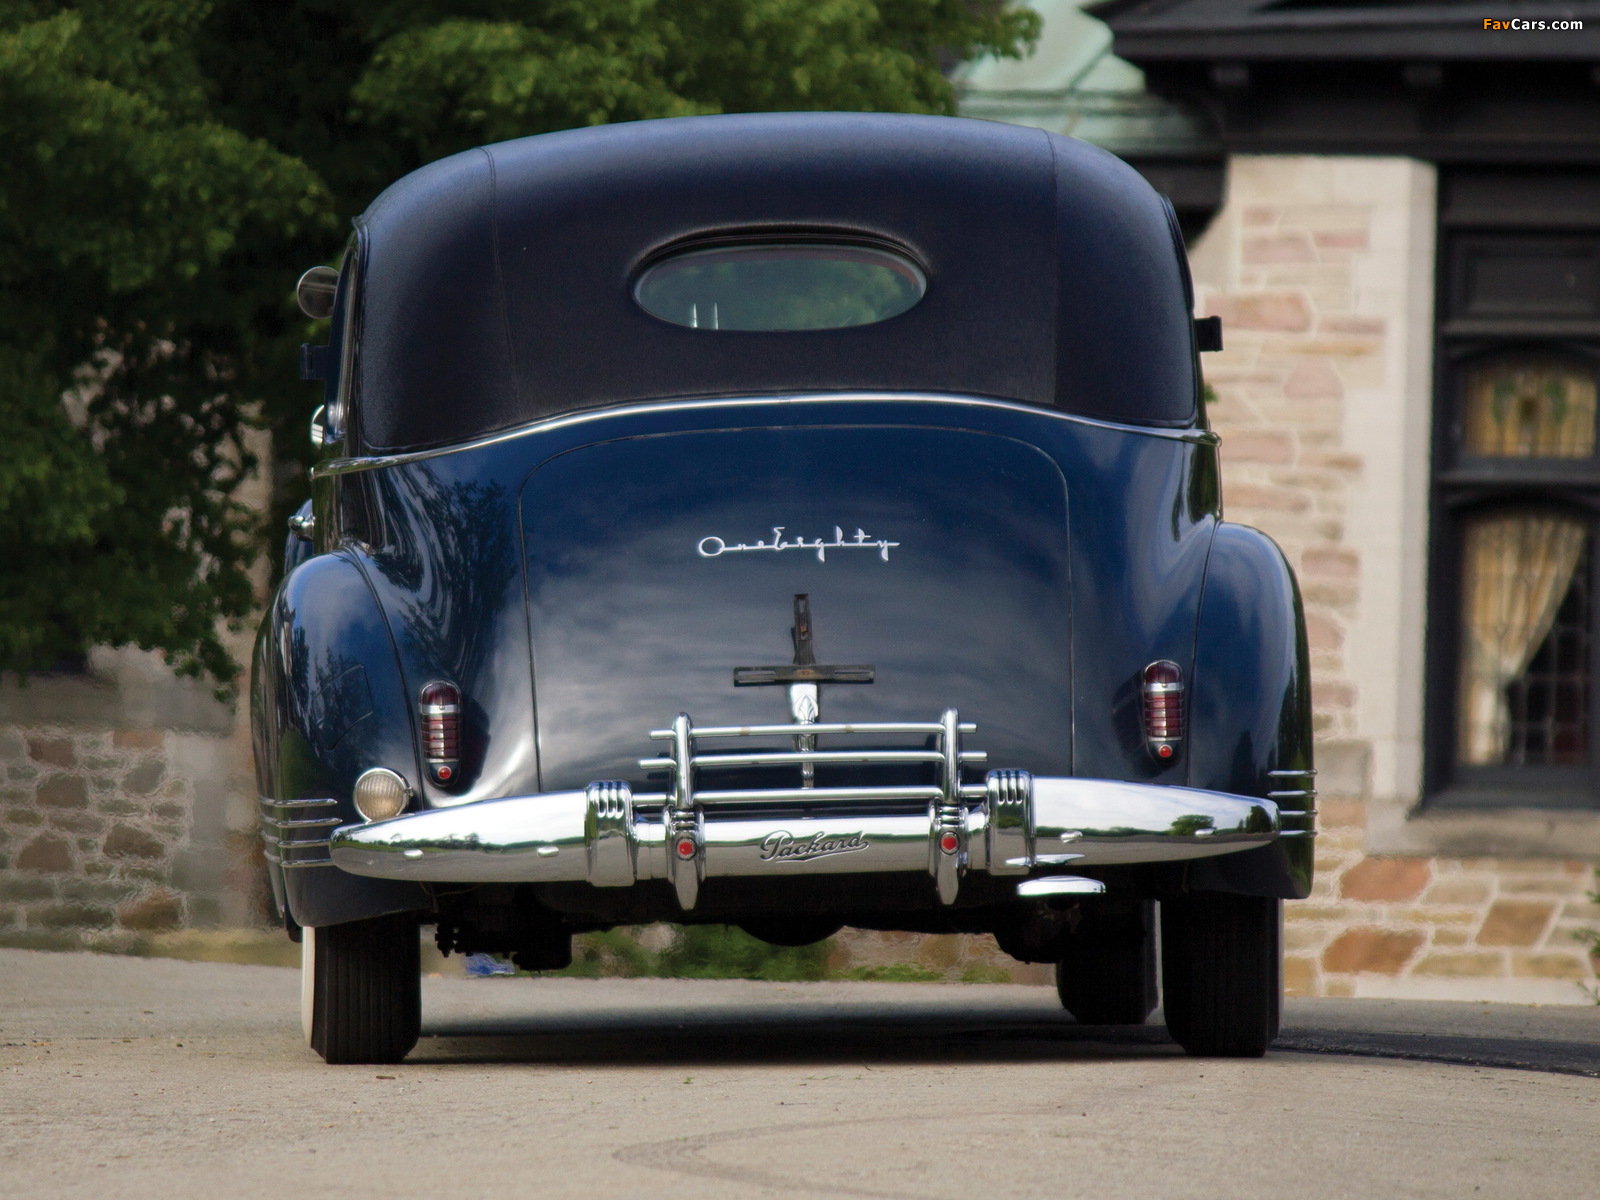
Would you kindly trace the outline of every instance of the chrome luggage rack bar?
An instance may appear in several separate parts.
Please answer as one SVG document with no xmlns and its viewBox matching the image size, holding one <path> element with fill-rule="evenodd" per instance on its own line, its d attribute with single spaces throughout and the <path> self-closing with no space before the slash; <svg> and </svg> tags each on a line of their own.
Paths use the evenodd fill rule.
<svg viewBox="0 0 1600 1200">
<path fill-rule="evenodd" d="M 954 904 L 964 875 L 1018 876 L 1021 897 L 1099 891 L 1103 883 L 1079 876 L 1028 876 L 1043 868 L 1179 861 L 1232 853 L 1271 843 L 1283 830 L 1277 805 L 1268 798 L 1115 780 L 1038 776 L 1020 769 L 990 769 L 981 783 L 963 783 L 962 768 L 986 762 L 984 752 L 962 750 L 961 735 L 976 731 L 951 708 L 936 722 L 695 726 L 687 713 L 649 736 L 671 743 L 671 753 L 639 760 L 642 770 L 670 772 L 666 792 L 644 793 L 621 781 L 594 781 L 582 789 L 487 800 L 336 828 L 330 838 L 333 865 L 361 876 L 443 883 L 577 881 L 600 887 L 625 887 L 649 879 L 670 880 L 682 910 L 694 909 L 704 878 L 927 871 L 941 902 Z M 934 781 L 918 785 L 816 786 L 804 769 L 818 764 L 901 765 L 933 765 Z M 800 787 L 718 789 L 703 786 L 703 774 L 727 768 L 801 767 Z M 925 735 L 933 740 L 931 749 L 816 750 L 810 740 L 816 736 Z M 806 738 L 803 750 L 715 752 L 701 742 L 760 736 Z"/>
</svg>

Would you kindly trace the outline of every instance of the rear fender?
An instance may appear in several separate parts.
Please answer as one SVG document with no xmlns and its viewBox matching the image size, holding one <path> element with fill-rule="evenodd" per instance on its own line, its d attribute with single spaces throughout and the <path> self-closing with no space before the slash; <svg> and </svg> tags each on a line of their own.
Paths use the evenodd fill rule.
<svg viewBox="0 0 1600 1200">
<path fill-rule="evenodd" d="M 360 821 L 351 799 L 355 780 L 365 769 L 382 766 L 397 771 L 415 787 L 421 772 L 412 713 L 385 618 L 361 570 L 342 554 L 326 554 L 307 560 L 285 580 L 274 600 L 263 635 L 259 668 L 270 675 L 261 700 L 270 700 L 272 735 L 257 738 L 258 746 L 270 747 L 271 767 L 263 773 L 264 795 L 278 801 L 334 799 L 338 807 L 332 811 L 345 823 Z M 290 913 L 300 925 L 319 926 L 429 906 L 428 898 L 419 887 L 356 879 L 332 867 L 321 865 L 283 870 L 283 885 Z"/>
<path fill-rule="evenodd" d="M 1208 563 L 1198 619 L 1190 697 L 1189 765 L 1191 787 L 1266 798 L 1275 793 L 1311 792 L 1313 763 L 1309 660 L 1303 608 L 1295 575 L 1278 546 L 1260 530 L 1223 522 L 1217 526 Z M 1261 849 L 1197 862 L 1189 868 L 1189 887 L 1286 898 L 1303 898 L 1310 892 L 1314 838 L 1308 834 L 1315 817 L 1284 821 L 1295 833 Z M 1281 810 L 1314 810 L 1314 795 L 1273 797 Z"/>
</svg>

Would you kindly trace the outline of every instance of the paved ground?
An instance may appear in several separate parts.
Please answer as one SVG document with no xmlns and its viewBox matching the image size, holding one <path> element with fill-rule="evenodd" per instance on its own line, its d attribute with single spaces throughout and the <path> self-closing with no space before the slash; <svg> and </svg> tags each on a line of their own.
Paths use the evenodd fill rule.
<svg viewBox="0 0 1600 1200">
<path fill-rule="evenodd" d="M 336 1196 L 745 1197 L 1140 1197 L 1329 1197 L 1574 1198 L 1600 1195 L 1600 1010 L 1378 1001 L 1306 1001 L 1290 1004 L 1285 1037 L 1264 1061 L 1188 1060 L 1159 1030 L 1079 1030 L 1059 1010 L 1049 989 L 1006 986 L 433 979 L 424 983 L 425 1041 L 400 1068 L 326 1068 L 299 1043 L 296 973 L 282 969 L 0 950 L 0 1194 L 11 1200 L 38 1197 Z"/>
</svg>

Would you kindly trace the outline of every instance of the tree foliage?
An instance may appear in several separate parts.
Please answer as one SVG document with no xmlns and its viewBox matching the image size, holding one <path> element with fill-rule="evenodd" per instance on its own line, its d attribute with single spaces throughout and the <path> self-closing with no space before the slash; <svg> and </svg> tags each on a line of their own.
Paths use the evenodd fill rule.
<svg viewBox="0 0 1600 1200">
<path fill-rule="evenodd" d="M 281 509 L 265 525 L 234 494 L 252 463 L 245 434 L 254 425 L 273 431 L 280 454 L 299 456 L 315 394 L 293 380 L 294 344 L 317 334 L 295 311 L 289 292 L 301 268 L 335 258 L 349 222 L 387 182 L 430 160 L 484 142 L 582 125 L 697 113 L 812 109 L 953 112 L 945 67 L 979 53 L 1022 54 L 1038 32 L 1037 16 L 999 0 L 243 0 L 0 0 L 0 362 L 0 554 L 0 671 L 29 672 L 97 643 L 163 650 L 180 670 L 233 678 L 218 626 L 240 621 L 254 603 L 248 567 L 281 526 Z M 292 461 L 276 472 L 294 490 Z"/>
<path fill-rule="evenodd" d="M 6 4 L 0 34 L 0 377 L 0 555 L 0 668 L 34 669 L 99 642 L 166 649 L 180 667 L 228 679 L 233 669 L 216 635 L 216 622 L 244 614 L 252 600 L 245 570 L 255 549 L 248 516 L 231 496 L 249 461 L 240 438 L 242 407 L 260 360 L 257 318 L 281 275 L 254 263 L 263 249 L 288 239 L 333 235 L 328 192 L 306 164 L 215 119 L 192 53 L 186 50 L 209 10 L 198 0 L 136 3 L 108 0 L 65 10 L 46 4 Z"/>
</svg>

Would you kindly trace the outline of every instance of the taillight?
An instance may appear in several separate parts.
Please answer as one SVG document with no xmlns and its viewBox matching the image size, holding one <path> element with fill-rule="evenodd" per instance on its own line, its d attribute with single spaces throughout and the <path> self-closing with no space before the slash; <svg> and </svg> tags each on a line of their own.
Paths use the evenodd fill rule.
<svg viewBox="0 0 1600 1200">
<path fill-rule="evenodd" d="M 459 770 L 461 715 L 461 693 L 453 683 L 438 681 L 423 686 L 419 699 L 419 706 L 424 756 L 430 776 L 437 784 L 448 785 L 456 780 Z"/>
<path fill-rule="evenodd" d="M 1158 762 L 1172 762 L 1177 759 L 1183 735 L 1184 716 L 1184 686 L 1181 668 L 1171 660 L 1159 660 L 1148 665 L 1143 671 L 1142 690 L 1144 728 L 1147 749 Z"/>
</svg>

